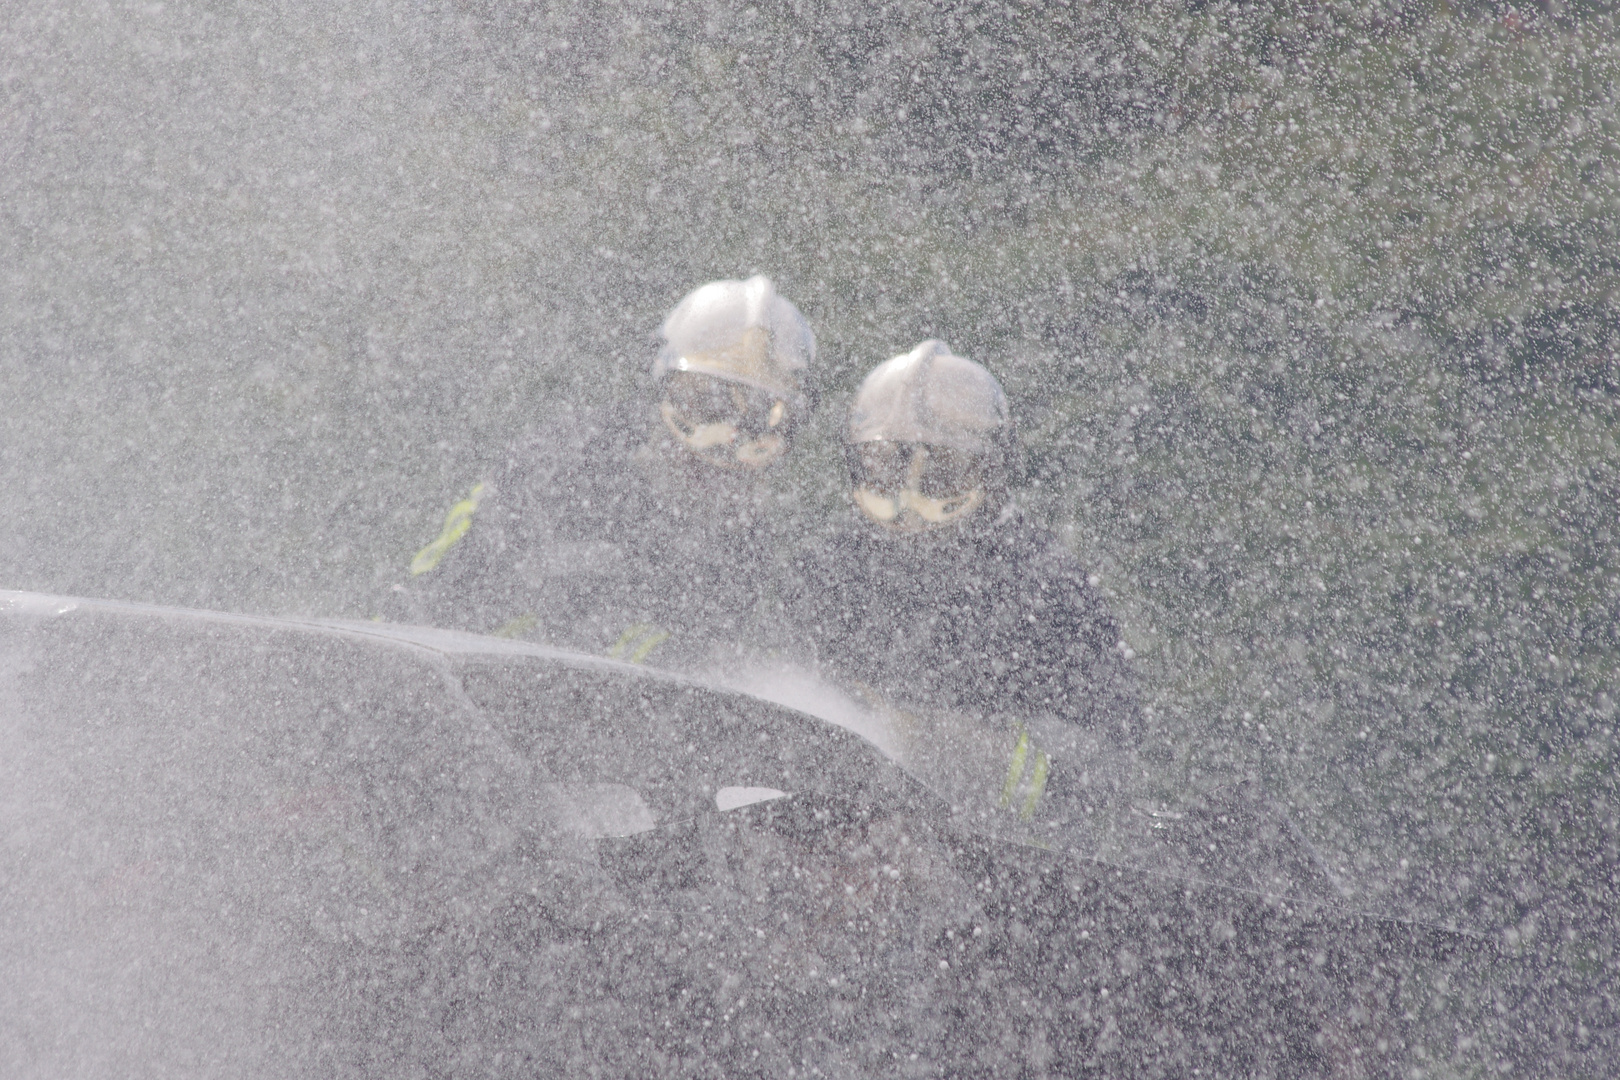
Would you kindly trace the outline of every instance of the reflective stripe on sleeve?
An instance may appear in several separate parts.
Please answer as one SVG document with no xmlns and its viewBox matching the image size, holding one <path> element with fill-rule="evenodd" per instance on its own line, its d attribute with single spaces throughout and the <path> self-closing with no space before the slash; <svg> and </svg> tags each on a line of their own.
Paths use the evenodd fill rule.
<svg viewBox="0 0 1620 1080">
<path fill-rule="evenodd" d="M 1002 809 L 1012 809 L 1021 792 L 1023 797 L 1018 809 L 1020 819 L 1027 821 L 1032 819 L 1043 795 L 1050 771 L 1051 759 L 1045 751 L 1035 747 L 1023 725 L 1019 723 L 1017 740 L 1011 756 L 999 803 Z M 1025 774 L 1033 750 L 1033 767 L 1026 783 Z"/>
<path fill-rule="evenodd" d="M 471 490 L 467 498 L 454 504 L 448 513 L 440 535 L 416 554 L 410 564 L 410 575 L 416 576 L 433 570 L 443 558 L 470 529 L 474 516 L 485 489 L 485 483 L 478 483 Z"/>
<path fill-rule="evenodd" d="M 671 636 L 669 632 L 648 624 L 635 624 L 624 631 L 616 642 L 608 651 L 608 657 L 638 664 L 644 662 L 650 653 Z"/>
<path fill-rule="evenodd" d="M 1029 820 L 1033 817 L 1047 781 L 1050 761 L 1045 751 L 1037 751 L 1033 773 L 1030 784 L 1020 816 L 1024 820 Z"/>
<path fill-rule="evenodd" d="M 1020 727 L 1018 739 L 1011 757 L 1000 800 L 1000 807 L 1005 808 L 1010 806 L 1022 779 L 1029 748 L 1028 734 Z"/>
<path fill-rule="evenodd" d="M 492 632 L 492 636 L 500 638 L 518 638 L 532 630 L 538 623 L 538 617 L 532 614 L 524 614 L 511 619 Z"/>
</svg>

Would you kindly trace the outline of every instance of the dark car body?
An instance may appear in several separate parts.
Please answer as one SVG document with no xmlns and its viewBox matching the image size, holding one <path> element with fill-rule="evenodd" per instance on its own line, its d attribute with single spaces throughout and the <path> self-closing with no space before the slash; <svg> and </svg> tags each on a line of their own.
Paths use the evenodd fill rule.
<svg viewBox="0 0 1620 1080">
<path fill-rule="evenodd" d="M 1144 819 L 1143 844 L 1065 842 L 1026 823 L 984 826 L 852 732 L 754 696 L 615 662 L 491 638 L 377 624 L 247 617 L 0 592 L 0 1071 L 9 1076 L 966 1075 L 1404 1076 L 1415 1052 L 1412 999 L 1504 961 L 1469 935 L 1357 911 L 1320 880 L 1293 882 L 1314 872 L 1261 800 L 1239 789 L 1197 811 Z M 1245 881 L 1198 865 L 1237 836 L 1275 853 Z"/>
</svg>

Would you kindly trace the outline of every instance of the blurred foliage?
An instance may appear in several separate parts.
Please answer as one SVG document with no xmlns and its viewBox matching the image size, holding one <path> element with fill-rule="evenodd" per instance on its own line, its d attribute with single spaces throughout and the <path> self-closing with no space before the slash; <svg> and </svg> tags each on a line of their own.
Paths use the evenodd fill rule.
<svg viewBox="0 0 1620 1080">
<path fill-rule="evenodd" d="M 8 15 L 1 243 L 4 388 L 0 477 L 15 523 L 0 540 L 9 584 L 191 603 L 363 614 L 456 497 L 557 395 L 635 398 L 662 311 L 707 278 L 768 271 L 817 326 L 824 408 L 790 482 L 830 519 L 843 512 L 836 443 L 841 406 L 866 369 L 926 336 L 941 336 L 1003 377 L 1026 436 L 1029 508 L 1061 531 L 1104 581 L 1135 652 L 1166 767 L 1197 786 L 1258 773 L 1348 873 L 1552 942 L 1598 970 L 1613 963 L 1620 573 L 1615 533 L 1620 486 L 1616 25 L 1603 5 L 909 3 L 868 10 L 814 1 L 771 6 L 460 1 L 399 7 L 100 9 Z"/>
</svg>

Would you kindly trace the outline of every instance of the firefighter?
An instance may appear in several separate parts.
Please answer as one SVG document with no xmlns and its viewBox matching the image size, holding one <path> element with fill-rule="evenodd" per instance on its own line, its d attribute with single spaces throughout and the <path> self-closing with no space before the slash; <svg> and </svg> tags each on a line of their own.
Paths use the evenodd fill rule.
<svg viewBox="0 0 1620 1080">
<path fill-rule="evenodd" d="M 792 501 L 779 493 L 772 474 L 811 408 L 806 378 L 815 354 L 814 335 L 800 312 L 764 276 L 707 283 L 686 296 L 668 315 L 652 370 L 658 392 L 657 406 L 625 412 L 558 404 L 533 437 L 509 450 L 503 463 L 449 510 L 440 534 L 416 554 L 390 613 L 401 620 L 534 640 L 625 660 L 685 668 L 701 667 L 730 644 L 757 641 L 775 601 L 769 582 L 781 533 L 780 510 Z"/>
<path fill-rule="evenodd" d="M 1078 561 L 1052 534 L 1032 524 L 1010 500 L 1017 444 L 1003 389 L 985 368 L 932 339 L 878 366 L 864 379 L 853 401 L 845 438 L 853 520 L 829 542 L 813 544 L 798 558 L 794 604 L 823 674 L 914 730 L 910 739 L 914 755 L 960 739 L 939 727 L 938 717 L 953 716 L 1000 749 L 995 782 L 1002 802 L 1032 811 L 1045 786 L 1049 760 L 1023 727 L 1033 717 L 1054 717 L 1118 744 L 1132 739 L 1135 709 L 1120 631 Z"/>
</svg>

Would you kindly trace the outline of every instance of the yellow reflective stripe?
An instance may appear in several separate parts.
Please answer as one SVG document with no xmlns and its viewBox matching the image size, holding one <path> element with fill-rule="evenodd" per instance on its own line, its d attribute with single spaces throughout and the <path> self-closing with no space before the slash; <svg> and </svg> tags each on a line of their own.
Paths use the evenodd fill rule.
<svg viewBox="0 0 1620 1080">
<path fill-rule="evenodd" d="M 524 614 L 511 619 L 493 632 L 492 636 L 503 638 L 516 638 L 534 628 L 537 624 L 538 620 L 534 614 Z"/>
<path fill-rule="evenodd" d="M 635 624 L 624 631 L 614 645 L 610 647 L 607 654 L 610 658 L 623 659 L 626 651 L 633 640 L 646 630 L 645 624 Z"/>
<path fill-rule="evenodd" d="M 485 488 L 482 482 L 472 488 L 468 498 L 456 503 L 447 514 L 443 528 L 439 536 L 415 555 L 410 565 L 410 573 L 414 576 L 433 570 L 457 542 L 468 532 Z"/>
<path fill-rule="evenodd" d="M 647 624 L 639 623 L 627 628 L 608 652 L 609 657 L 637 664 L 642 663 L 652 651 L 670 637 L 669 632 Z"/>
<path fill-rule="evenodd" d="M 1031 820 L 1046 786 L 1049 770 L 1049 759 L 1045 751 L 1037 751 L 1030 789 L 1027 795 L 1020 815 L 1022 820 Z"/>
<path fill-rule="evenodd" d="M 999 805 L 1005 809 L 1010 806 L 1023 775 L 1029 748 L 1028 734 L 1020 727 L 1018 739 L 1011 758 Z"/>
<path fill-rule="evenodd" d="M 669 638 L 670 634 L 666 631 L 658 630 L 649 635 L 630 655 L 628 660 L 632 663 L 642 663 L 653 650 Z"/>
</svg>

